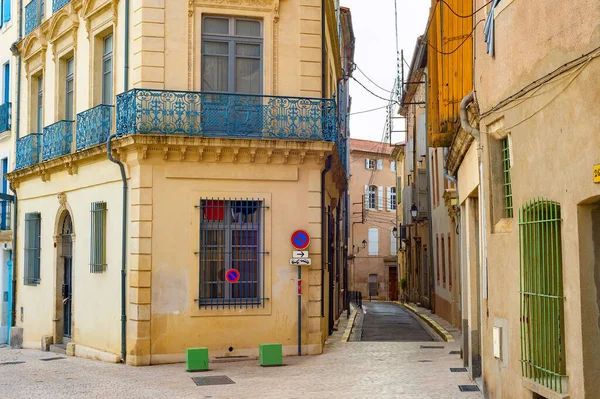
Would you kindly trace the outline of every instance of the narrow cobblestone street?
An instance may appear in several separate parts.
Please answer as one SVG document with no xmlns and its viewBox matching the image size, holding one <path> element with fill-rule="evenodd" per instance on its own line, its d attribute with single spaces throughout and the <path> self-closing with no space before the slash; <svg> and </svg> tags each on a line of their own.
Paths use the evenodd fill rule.
<svg viewBox="0 0 600 399">
<path fill-rule="evenodd" d="M 61 356 L 61 360 L 43 361 L 39 359 L 57 357 L 52 353 L 29 350 L 0 349 L 0 398 L 152 398 L 156 397 L 179 398 L 189 397 L 202 398 L 398 398 L 481 398 L 479 393 L 464 393 L 459 391 L 458 385 L 473 385 L 465 372 L 451 373 L 450 367 L 463 367 L 459 355 L 449 353 L 459 349 L 459 343 L 428 342 L 341 342 L 342 328 L 329 338 L 323 356 L 285 357 L 283 367 L 261 368 L 256 360 L 228 363 L 211 363 L 211 370 L 203 373 L 187 373 L 183 364 L 164 365 L 138 368 L 77 358 Z M 406 328 L 406 318 L 413 318 L 401 312 L 393 312 L 393 304 L 366 304 L 367 315 L 375 316 L 381 309 L 393 328 Z M 217 386 L 196 386 L 190 377 L 229 376 L 236 384 Z M 368 317 L 363 327 L 370 331 Z M 423 349 L 421 345 L 436 347 Z M 411 326 L 411 335 L 417 327 Z M 386 329 L 382 324 L 375 328 Z M 340 325 L 347 319 L 343 316 Z"/>
<path fill-rule="evenodd" d="M 428 333 L 424 328 L 406 309 L 391 303 L 371 302 L 373 303 L 364 303 L 363 308 L 364 312 L 364 323 L 362 327 L 362 334 L 361 341 L 387 342 L 388 341 L 397 342 L 408 341 L 406 342 L 433 341 L 432 337 Z"/>
</svg>

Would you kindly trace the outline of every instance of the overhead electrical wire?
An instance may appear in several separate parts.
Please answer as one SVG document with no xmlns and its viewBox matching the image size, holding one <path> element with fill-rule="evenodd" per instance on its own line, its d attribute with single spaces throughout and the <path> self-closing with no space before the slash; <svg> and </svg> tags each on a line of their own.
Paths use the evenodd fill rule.
<svg viewBox="0 0 600 399">
<path fill-rule="evenodd" d="M 383 106 L 371 109 L 361 111 L 357 111 L 349 114 L 349 116 L 363 114 L 379 110 L 383 109 L 388 107 L 388 105 L 384 105 L 386 106 Z"/>
<path fill-rule="evenodd" d="M 486 21 L 482 19 L 478 21 L 475 25 L 472 30 L 458 46 L 453 50 L 449 52 L 440 51 L 435 47 L 431 44 L 429 40 L 427 40 L 427 43 L 430 48 L 436 52 L 443 55 L 450 55 L 454 53 L 460 49 L 467 41 L 473 34 L 477 27 L 480 23 Z"/>
<path fill-rule="evenodd" d="M 372 95 L 377 98 L 385 101 L 389 101 L 390 100 L 383 97 L 378 95 L 369 89 L 363 84 L 359 81 L 353 76 L 350 75 L 349 77 L 355 81 L 368 92 Z M 393 102 L 397 103 L 398 105 L 400 104 L 396 101 Z"/>
<path fill-rule="evenodd" d="M 354 64 L 357 70 L 370 82 L 374 85 L 381 90 L 386 92 L 387 93 L 393 93 L 393 92 L 386 89 L 385 89 L 372 80 L 369 76 L 364 73 L 357 64 Z"/>
</svg>

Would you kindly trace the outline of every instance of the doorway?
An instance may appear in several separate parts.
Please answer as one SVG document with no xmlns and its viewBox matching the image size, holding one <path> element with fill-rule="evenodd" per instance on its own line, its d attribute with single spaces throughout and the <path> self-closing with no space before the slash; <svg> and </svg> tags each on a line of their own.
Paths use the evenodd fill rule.
<svg viewBox="0 0 600 399">
<path fill-rule="evenodd" d="M 62 265 L 63 277 L 61 295 L 62 293 L 63 317 L 63 343 L 70 342 L 72 331 L 72 246 L 72 220 L 69 213 L 67 213 L 64 218 L 61 231 L 61 242 L 62 252 L 61 256 L 62 260 Z"/>
<path fill-rule="evenodd" d="M 388 286 L 389 288 L 388 297 L 390 301 L 398 301 L 398 275 L 396 266 L 392 267 L 389 267 L 388 270 L 389 282 Z"/>
</svg>

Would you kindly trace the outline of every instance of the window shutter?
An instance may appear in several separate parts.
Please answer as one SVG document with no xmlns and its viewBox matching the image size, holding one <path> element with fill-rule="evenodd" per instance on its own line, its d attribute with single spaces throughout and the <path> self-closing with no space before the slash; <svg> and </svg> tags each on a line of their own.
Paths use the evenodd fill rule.
<svg viewBox="0 0 600 399">
<path fill-rule="evenodd" d="M 370 186 L 366 185 L 364 187 L 364 209 L 368 209 L 369 199 L 369 187 Z"/>
<path fill-rule="evenodd" d="M 95 202 L 91 204 L 91 230 L 90 253 L 90 273 L 102 273 L 106 268 L 106 202 Z"/>
<path fill-rule="evenodd" d="M 382 170 L 383 168 L 383 160 L 377 160 L 377 170 Z"/>
<path fill-rule="evenodd" d="M 378 188 L 378 193 L 377 200 L 378 210 L 383 210 L 384 206 L 383 202 L 384 202 L 383 192 L 383 188 L 384 187 L 380 186 Z"/>
<path fill-rule="evenodd" d="M 390 187 L 386 187 L 387 193 L 387 210 L 389 211 L 393 210 L 392 197 L 392 188 Z"/>
<path fill-rule="evenodd" d="M 366 169 L 370 169 L 369 161 L 371 161 L 367 158 L 365 158 L 365 167 Z"/>
<path fill-rule="evenodd" d="M 368 255 L 378 255 L 378 229 L 376 228 L 370 228 L 368 232 Z"/>
<path fill-rule="evenodd" d="M 391 229 L 390 232 L 390 255 L 397 255 L 397 241 L 393 234 L 393 229 Z"/>
<path fill-rule="evenodd" d="M 24 285 L 35 285 L 39 284 L 40 280 L 40 213 L 36 212 L 25 214 L 25 256 Z"/>
<path fill-rule="evenodd" d="M 11 5 L 12 1 L 10 0 L 3 0 L 2 5 L 2 16 L 3 14 L 2 22 L 4 23 L 10 21 L 11 17 Z"/>
<path fill-rule="evenodd" d="M 396 172 L 396 163 L 395 161 L 391 161 L 390 165 L 390 169 L 392 172 Z"/>
</svg>

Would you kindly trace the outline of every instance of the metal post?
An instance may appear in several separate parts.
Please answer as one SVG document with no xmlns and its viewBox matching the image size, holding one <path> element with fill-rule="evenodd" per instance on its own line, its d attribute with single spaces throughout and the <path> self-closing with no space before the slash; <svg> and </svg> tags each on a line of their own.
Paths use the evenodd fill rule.
<svg viewBox="0 0 600 399">
<path fill-rule="evenodd" d="M 297 285 L 298 307 L 298 356 L 301 356 L 301 327 L 302 323 L 301 304 L 301 300 L 302 296 L 301 291 L 301 281 L 302 274 L 301 267 L 299 264 L 298 269 L 298 281 Z"/>
</svg>

